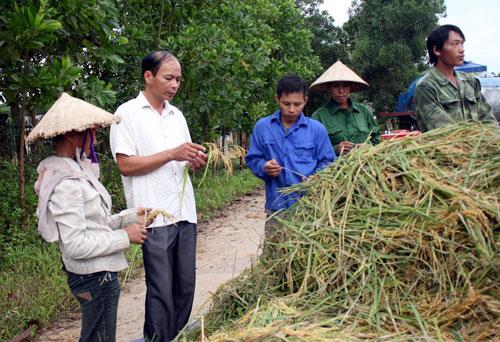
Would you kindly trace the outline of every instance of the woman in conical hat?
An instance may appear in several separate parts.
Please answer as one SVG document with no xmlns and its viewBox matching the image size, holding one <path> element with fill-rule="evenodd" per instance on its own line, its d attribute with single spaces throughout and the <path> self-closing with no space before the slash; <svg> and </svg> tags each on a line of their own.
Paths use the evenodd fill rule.
<svg viewBox="0 0 500 342">
<path fill-rule="evenodd" d="M 28 136 L 27 142 L 31 143 L 39 139 L 54 138 L 55 153 L 41 162 L 38 167 L 38 178 L 35 188 L 39 198 L 37 212 L 39 220 L 38 229 L 43 238 L 50 243 L 58 240 L 62 256 L 63 268 L 67 272 L 68 284 L 75 298 L 79 301 L 82 314 L 82 324 L 80 341 L 115 341 L 117 308 L 120 289 L 116 273 L 128 266 L 123 253 L 131 243 L 142 243 L 147 237 L 143 221 L 144 209 L 140 208 L 121 212 L 116 215 L 111 215 L 111 197 L 98 179 L 97 159 L 93 147 L 96 128 L 108 126 L 115 121 L 115 116 L 91 104 L 63 93 Z"/>
<path fill-rule="evenodd" d="M 374 145 L 380 143 L 380 132 L 371 112 L 366 106 L 360 103 L 354 102 L 350 99 L 351 92 L 359 91 L 368 87 L 368 84 L 355 73 L 341 62 L 337 61 L 326 71 L 310 86 L 311 90 L 321 92 L 327 92 L 330 96 L 330 101 L 313 113 L 312 118 L 319 120 L 327 129 L 332 145 L 338 155 L 347 153 L 354 148 L 357 144 L 364 143 L 368 141 Z"/>
</svg>

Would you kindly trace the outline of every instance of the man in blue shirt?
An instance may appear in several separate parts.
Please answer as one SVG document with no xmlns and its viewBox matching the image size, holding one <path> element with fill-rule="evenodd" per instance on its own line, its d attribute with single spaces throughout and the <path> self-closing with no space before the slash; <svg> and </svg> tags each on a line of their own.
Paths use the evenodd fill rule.
<svg viewBox="0 0 500 342">
<path fill-rule="evenodd" d="M 268 215 L 279 210 L 288 208 L 296 202 L 301 195 L 295 193 L 289 194 L 281 194 L 278 189 L 299 183 L 305 178 L 315 173 L 334 161 L 336 157 L 325 128 L 320 122 L 306 117 L 302 112 L 307 102 L 308 87 L 303 79 L 295 75 L 289 75 L 278 80 L 276 100 L 279 110 L 269 116 L 262 118 L 256 123 L 251 138 L 250 147 L 246 159 L 247 165 L 255 175 L 265 181 L 266 201 L 265 208 Z M 270 235 L 271 228 L 266 222 L 266 237 Z"/>
</svg>

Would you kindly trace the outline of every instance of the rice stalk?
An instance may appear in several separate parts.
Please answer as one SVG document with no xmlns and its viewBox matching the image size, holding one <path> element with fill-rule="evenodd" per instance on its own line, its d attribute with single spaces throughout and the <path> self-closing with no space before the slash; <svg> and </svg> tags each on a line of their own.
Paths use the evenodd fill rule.
<svg viewBox="0 0 500 342">
<path fill-rule="evenodd" d="M 246 156 L 246 151 L 244 148 L 237 145 L 229 145 L 227 154 L 223 152 L 216 143 L 204 143 L 207 153 L 207 160 L 204 172 L 202 178 L 197 186 L 199 187 L 202 185 L 210 168 L 216 169 L 220 164 L 225 171 L 227 176 L 231 176 L 233 173 L 233 160 L 242 157 Z"/>
</svg>

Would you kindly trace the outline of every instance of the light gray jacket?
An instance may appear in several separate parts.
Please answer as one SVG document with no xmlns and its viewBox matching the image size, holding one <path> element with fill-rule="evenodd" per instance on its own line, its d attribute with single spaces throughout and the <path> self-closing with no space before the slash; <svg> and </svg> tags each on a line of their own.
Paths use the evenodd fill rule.
<svg viewBox="0 0 500 342">
<path fill-rule="evenodd" d="M 39 216 L 39 231 L 47 241 L 59 241 L 63 261 L 67 270 L 78 274 L 88 274 L 101 271 L 110 271 L 115 272 L 127 268 L 127 263 L 123 253 L 129 246 L 128 234 L 120 228 L 138 221 L 136 209 L 127 210 L 115 215 L 111 215 L 111 199 L 109 194 L 99 181 L 86 160 L 76 160 L 52 156 L 42 161 L 38 167 L 39 177 L 37 187 L 39 198 L 39 206 L 37 212 Z"/>
</svg>

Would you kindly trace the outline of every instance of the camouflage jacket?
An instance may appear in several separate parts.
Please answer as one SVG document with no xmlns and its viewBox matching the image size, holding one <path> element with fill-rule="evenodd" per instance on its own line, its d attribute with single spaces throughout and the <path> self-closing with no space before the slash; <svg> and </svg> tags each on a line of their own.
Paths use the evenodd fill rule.
<svg viewBox="0 0 500 342">
<path fill-rule="evenodd" d="M 427 73 L 417 84 L 414 97 L 416 108 L 416 118 L 421 131 L 426 131 L 458 122 L 471 120 L 476 121 L 496 123 L 491 106 L 487 103 L 481 92 L 481 87 L 479 82 L 475 77 L 462 73 L 455 73 L 458 84 L 458 88 L 446 78 L 437 68 L 433 67 Z"/>
</svg>

